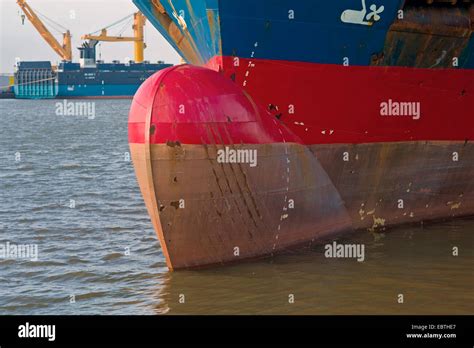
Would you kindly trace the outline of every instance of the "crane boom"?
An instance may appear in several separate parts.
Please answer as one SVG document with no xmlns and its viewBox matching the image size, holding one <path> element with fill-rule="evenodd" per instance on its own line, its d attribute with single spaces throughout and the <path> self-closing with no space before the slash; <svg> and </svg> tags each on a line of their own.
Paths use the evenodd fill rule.
<svg viewBox="0 0 474 348">
<path fill-rule="evenodd" d="M 72 54 L 71 35 L 68 29 L 63 35 L 63 44 L 61 45 L 46 27 L 40 19 L 32 9 L 26 2 L 25 0 L 17 0 L 17 3 L 20 7 L 28 19 L 40 34 L 43 38 L 50 46 L 63 60 L 70 61 L 72 60 Z"/>
<path fill-rule="evenodd" d="M 89 34 L 81 36 L 81 39 L 86 40 L 91 40 L 109 42 L 134 42 L 134 46 L 135 62 L 139 63 L 143 62 L 144 58 L 144 50 L 146 46 L 144 42 L 144 30 L 143 30 L 146 20 L 145 16 L 140 12 L 136 12 L 138 13 L 134 13 L 134 26 L 133 24 L 134 35 L 133 37 L 113 36 L 109 36 L 106 29 L 102 29 L 100 35 L 93 35 Z"/>
<path fill-rule="evenodd" d="M 100 35 L 92 35 L 88 34 L 81 37 L 81 39 L 86 40 L 92 40 L 108 42 L 117 42 L 121 41 L 126 42 L 131 42 L 138 41 L 141 39 L 134 37 L 114 36 L 109 36 L 107 32 L 107 29 L 102 29 Z"/>
</svg>

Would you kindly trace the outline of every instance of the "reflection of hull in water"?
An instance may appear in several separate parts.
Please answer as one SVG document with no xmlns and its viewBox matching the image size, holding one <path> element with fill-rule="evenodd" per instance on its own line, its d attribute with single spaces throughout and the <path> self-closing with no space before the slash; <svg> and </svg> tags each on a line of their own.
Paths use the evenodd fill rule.
<svg viewBox="0 0 474 348">
<path fill-rule="evenodd" d="M 220 72 L 189 66 L 181 66 L 164 70 L 145 82 L 135 96 L 129 119 L 129 139 L 138 181 L 169 267 L 175 269 L 231 262 L 268 255 L 299 245 L 307 245 L 359 228 L 375 229 L 398 224 L 474 214 L 474 170 L 472 98 L 474 78 L 472 69 L 428 69 L 413 61 L 415 68 L 388 66 L 391 60 L 386 56 L 374 61 L 368 54 L 367 63 L 384 66 L 341 66 L 328 61 L 303 62 L 271 57 L 273 53 L 268 46 L 256 45 L 270 57 L 239 57 L 239 62 L 226 52 L 226 38 L 232 35 L 223 31 L 223 53 L 201 60 L 186 52 L 189 60 Z M 381 102 L 415 102 L 420 104 L 420 114 L 413 116 L 381 116 Z M 218 150 L 256 150 L 258 161 L 257 167 L 244 163 L 223 163 L 218 160 Z M 180 40 L 201 48 L 199 41 L 205 36 L 194 32 L 207 26 L 192 26 L 192 40 L 184 34 Z M 220 18 L 223 26 L 232 24 L 236 17 L 226 18 L 224 12 Z M 163 24 L 166 18 L 162 8 L 156 18 Z M 240 45 L 250 33 L 243 31 L 236 45 Z M 386 44 L 401 44 L 389 34 Z M 464 67 L 471 65 L 470 58 L 463 58 Z M 427 43 L 431 34 L 420 33 Z M 272 33 L 267 31 L 266 40 L 271 41 Z M 441 45 L 452 46 L 447 38 Z M 407 63 L 407 59 L 401 56 L 399 62 Z M 213 23 L 209 11 L 207 20 Z M 226 10 L 224 5 L 216 10 Z"/>
<path fill-rule="evenodd" d="M 156 314 L 238 314 L 357 315 L 392 314 L 417 315 L 471 314 L 474 301 L 467 301 L 466 285 L 472 282 L 470 268 L 473 256 L 464 253 L 454 264 L 452 254 L 440 250 L 450 250 L 452 245 L 459 246 L 460 250 L 472 246 L 472 219 L 459 219 L 437 224 L 402 226 L 393 229 L 388 233 L 353 233 L 337 242 L 364 245 L 366 258 L 362 264 L 351 258 L 326 259 L 324 245 L 317 245 L 309 249 L 285 253 L 269 260 L 255 260 L 219 269 L 205 269 L 198 272 L 190 271 L 174 272 L 163 275 L 164 279 L 156 290 Z M 405 298 L 410 298 L 410 306 L 402 306 L 396 301 L 390 301 L 394 289 L 404 289 Z M 293 304 L 289 302 L 292 294 L 295 300 Z"/>
</svg>

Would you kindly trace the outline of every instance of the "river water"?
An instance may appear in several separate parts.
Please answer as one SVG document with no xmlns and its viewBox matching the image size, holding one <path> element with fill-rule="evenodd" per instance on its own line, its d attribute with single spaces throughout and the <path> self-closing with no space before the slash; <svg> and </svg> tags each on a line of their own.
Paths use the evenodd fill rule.
<svg viewBox="0 0 474 348">
<path fill-rule="evenodd" d="M 365 262 L 358 262 L 354 259 L 329 259 L 325 257 L 323 246 L 232 266 L 195 271 L 169 272 L 140 194 L 128 153 L 127 122 L 130 100 L 89 101 L 89 113 L 72 116 L 62 114 L 58 101 L 0 100 L 0 252 L 0 297 L 0 314 L 331 314 L 474 314 L 474 263 L 473 240 L 474 220 L 467 219 L 428 225 L 404 226 L 381 233 L 358 232 L 338 242 L 365 244 Z M 16 245 L 31 246 L 30 253 L 24 257 L 7 255 L 6 250 Z M 453 248 L 458 248 L 457 256 L 453 255 Z"/>
</svg>

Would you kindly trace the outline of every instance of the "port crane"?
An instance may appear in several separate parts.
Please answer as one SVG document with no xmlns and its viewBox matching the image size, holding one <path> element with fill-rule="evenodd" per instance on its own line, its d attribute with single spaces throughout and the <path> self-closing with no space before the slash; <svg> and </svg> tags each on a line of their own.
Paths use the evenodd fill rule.
<svg viewBox="0 0 474 348">
<path fill-rule="evenodd" d="M 66 29 L 63 35 L 63 44 L 59 43 L 57 39 L 54 37 L 41 20 L 25 0 L 17 0 L 17 3 L 22 10 L 25 15 L 32 24 L 40 34 L 43 38 L 50 46 L 63 60 L 68 61 L 72 61 L 72 53 L 71 36 L 70 31 Z M 57 22 L 56 24 L 60 26 Z"/>
<path fill-rule="evenodd" d="M 109 26 L 91 34 L 82 35 L 81 39 L 85 40 L 89 40 L 92 42 L 134 42 L 134 59 L 136 63 L 142 63 L 144 60 L 144 50 L 146 47 L 144 40 L 144 26 L 146 22 L 145 16 L 140 12 L 136 12 L 136 13 L 110 25 Z M 110 27 L 114 26 L 130 18 L 133 15 L 133 29 L 134 35 L 130 37 L 124 36 L 110 36 L 107 31 Z M 98 33 L 98 35 L 92 35 Z"/>
</svg>

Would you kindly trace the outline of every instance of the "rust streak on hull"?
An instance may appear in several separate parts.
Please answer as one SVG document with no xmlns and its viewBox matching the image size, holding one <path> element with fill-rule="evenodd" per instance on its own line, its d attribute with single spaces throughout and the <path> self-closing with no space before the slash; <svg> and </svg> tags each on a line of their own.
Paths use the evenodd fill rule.
<svg viewBox="0 0 474 348">
<path fill-rule="evenodd" d="M 144 144 L 132 144 L 131 149 L 137 175 L 152 221 L 160 223 L 155 228 L 164 247 L 171 270 L 226 263 L 273 254 L 297 246 L 307 245 L 332 238 L 341 233 L 356 229 L 376 230 L 403 223 L 471 215 L 474 210 L 474 166 L 467 167 L 453 163 L 451 157 L 452 151 L 461 151 L 467 163 L 474 163 L 473 145 L 454 142 L 400 143 L 327 146 L 317 145 L 311 147 L 313 155 L 302 145 L 288 144 L 293 173 L 299 172 L 290 181 L 288 191 L 284 177 L 286 162 L 284 144 L 254 146 L 262 155 L 262 170 L 229 173 L 218 168 L 215 149 L 208 150 L 201 145 L 185 145 L 185 156 L 177 160 L 179 150 L 164 144 L 150 146 L 150 159 L 145 158 Z M 345 151 L 364 153 L 343 168 L 343 161 L 333 161 Z M 284 209 L 285 195 L 298 203 L 293 211 Z M 262 213 L 260 217 L 249 204 L 251 194 Z M 152 169 L 154 183 L 149 183 L 151 173 L 140 169 L 148 162 Z M 249 181 L 250 189 L 240 191 L 235 188 L 245 180 Z M 184 199 L 186 207 L 182 210 L 174 202 Z M 156 198 L 148 187 L 156 188 Z M 239 256 L 234 255 L 235 247 L 239 247 Z M 397 206 L 403 199 L 403 209 Z M 248 222 L 257 219 L 256 225 Z M 289 211 L 288 218 L 281 219 Z M 155 198 L 160 208 L 155 207 Z M 275 173 L 271 177 L 264 173 Z M 424 162 L 420 167 L 420 157 Z"/>
<path fill-rule="evenodd" d="M 403 18 L 394 22 L 388 31 L 383 52 L 375 53 L 372 57 L 372 66 L 405 66 L 421 68 L 453 68 L 453 58 L 459 59 L 466 50 L 472 35 L 473 8 L 459 7 L 436 8 L 415 6 L 405 8 L 403 12 Z"/>
<path fill-rule="evenodd" d="M 185 268 L 224 263 L 271 254 L 295 245 L 299 245 L 352 230 L 351 222 L 339 195 L 311 152 L 305 146 L 294 144 L 252 145 L 244 148 L 255 148 L 259 153 L 259 171 L 234 164 L 223 165 L 216 162 L 217 153 L 215 148 L 208 148 L 202 145 L 184 145 L 186 157 L 176 160 L 178 150 L 165 144 L 150 145 L 151 159 L 146 158 L 143 144 L 131 144 L 131 151 L 140 185 L 153 221 L 160 221 L 161 227 L 156 229 L 160 239 L 164 241 L 173 269 Z M 153 184 L 149 183 L 151 172 L 139 169 L 149 161 L 152 168 Z M 294 176 L 287 181 L 287 158 L 291 164 L 290 171 Z M 154 186 L 159 209 L 155 208 L 153 193 L 149 188 Z M 184 200 L 185 207 L 181 208 L 174 203 Z M 295 202 L 294 210 L 288 206 L 289 199 Z M 181 177 L 178 173 L 188 173 Z"/>
</svg>

